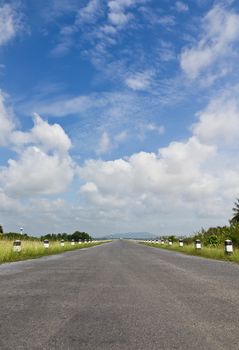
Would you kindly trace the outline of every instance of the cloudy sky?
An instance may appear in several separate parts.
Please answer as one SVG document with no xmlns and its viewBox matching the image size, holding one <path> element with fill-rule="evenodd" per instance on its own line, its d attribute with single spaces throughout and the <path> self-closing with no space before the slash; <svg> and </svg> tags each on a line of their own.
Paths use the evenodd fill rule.
<svg viewBox="0 0 239 350">
<path fill-rule="evenodd" d="M 184 0 L 27 0 L 0 1 L 0 222 L 6 231 L 18 231 L 21 226 L 30 234 L 84 230 L 96 236 L 115 232 L 148 231 L 157 234 L 169 233 L 190 234 L 204 227 L 227 224 L 231 216 L 233 203 L 239 195 L 239 68 L 239 3 L 232 0 Z"/>
</svg>

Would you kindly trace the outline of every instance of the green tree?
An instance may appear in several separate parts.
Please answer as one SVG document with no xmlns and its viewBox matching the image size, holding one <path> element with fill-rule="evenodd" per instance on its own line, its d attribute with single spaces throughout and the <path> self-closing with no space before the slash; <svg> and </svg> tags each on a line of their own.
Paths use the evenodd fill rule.
<svg viewBox="0 0 239 350">
<path fill-rule="evenodd" d="M 239 223 L 239 199 L 237 199 L 232 210 L 233 210 L 234 214 L 231 220 L 230 221 L 231 224 L 235 224 Z"/>
<path fill-rule="evenodd" d="M 72 239 L 83 241 L 85 240 L 88 241 L 92 240 L 91 236 L 88 233 L 84 232 L 76 231 L 69 237 Z"/>
</svg>

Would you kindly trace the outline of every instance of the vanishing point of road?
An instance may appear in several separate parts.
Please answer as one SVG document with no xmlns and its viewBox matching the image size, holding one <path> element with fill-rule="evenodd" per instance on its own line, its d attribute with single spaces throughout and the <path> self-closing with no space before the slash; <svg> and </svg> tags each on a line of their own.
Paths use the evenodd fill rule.
<svg viewBox="0 0 239 350">
<path fill-rule="evenodd" d="M 44 258 L 2 265 L 0 267 L 0 350 L 33 350 L 37 349 L 56 350 L 170 350 L 176 349 L 187 350 L 239 350 L 239 265 L 230 263 L 188 256 L 173 252 L 141 245 L 134 242 L 119 240 L 103 245 Z"/>
</svg>

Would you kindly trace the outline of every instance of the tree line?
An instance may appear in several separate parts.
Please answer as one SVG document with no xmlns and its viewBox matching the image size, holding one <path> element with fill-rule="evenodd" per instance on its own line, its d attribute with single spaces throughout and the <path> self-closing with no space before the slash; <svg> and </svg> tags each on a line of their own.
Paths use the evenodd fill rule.
<svg viewBox="0 0 239 350">
<path fill-rule="evenodd" d="M 47 234 L 40 237 L 40 240 L 44 240 L 47 239 L 53 241 L 62 240 L 69 241 L 73 240 L 78 241 L 91 241 L 92 239 L 92 238 L 89 234 L 85 232 L 76 231 L 72 234 L 63 233 L 53 234 Z"/>
<path fill-rule="evenodd" d="M 55 234 L 55 233 L 43 235 L 39 237 L 31 236 L 26 233 L 22 234 L 21 233 L 13 232 L 4 233 L 2 225 L 0 225 L 0 240 L 6 239 L 9 240 L 18 240 L 16 239 L 25 240 L 40 240 L 42 241 L 46 239 L 52 241 L 58 241 L 63 239 L 65 241 L 70 241 L 74 239 L 76 241 L 91 241 L 92 237 L 88 233 L 79 231 L 75 231 L 75 232 L 71 234 L 65 233 L 59 233 Z"/>
</svg>

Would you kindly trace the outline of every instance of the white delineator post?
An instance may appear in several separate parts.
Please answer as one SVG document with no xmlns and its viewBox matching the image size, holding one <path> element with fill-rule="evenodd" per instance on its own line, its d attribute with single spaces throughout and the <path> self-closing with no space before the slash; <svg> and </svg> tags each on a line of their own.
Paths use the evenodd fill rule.
<svg viewBox="0 0 239 350">
<path fill-rule="evenodd" d="M 164 240 L 162 238 L 161 243 L 163 246 L 164 244 Z"/>
<path fill-rule="evenodd" d="M 21 252 L 21 241 L 19 240 L 15 240 L 13 243 L 13 251 L 16 252 Z"/>
<path fill-rule="evenodd" d="M 195 248 L 197 249 L 201 249 L 201 241 L 197 239 L 195 242 Z"/>
<path fill-rule="evenodd" d="M 65 245 L 63 238 L 60 242 L 60 245 L 63 246 L 64 246 L 64 243 Z"/>
<path fill-rule="evenodd" d="M 71 241 L 71 245 L 75 245 L 75 240 L 73 238 Z"/>
<path fill-rule="evenodd" d="M 172 245 L 172 241 L 173 240 L 169 239 L 168 244 L 169 245 L 171 246 Z"/>
<path fill-rule="evenodd" d="M 49 240 L 44 240 L 43 242 L 44 248 L 49 248 Z"/>
<path fill-rule="evenodd" d="M 182 247 L 183 247 L 183 240 L 181 239 L 179 239 L 179 246 Z"/>
<path fill-rule="evenodd" d="M 225 248 L 225 252 L 227 255 L 231 255 L 233 252 L 233 246 L 232 241 L 228 239 L 229 240 L 225 240 L 224 244 Z"/>
</svg>

